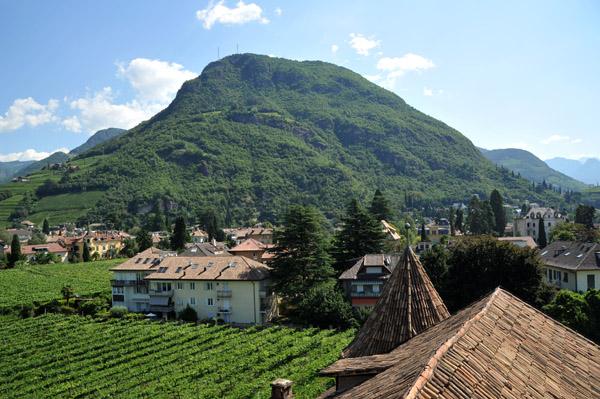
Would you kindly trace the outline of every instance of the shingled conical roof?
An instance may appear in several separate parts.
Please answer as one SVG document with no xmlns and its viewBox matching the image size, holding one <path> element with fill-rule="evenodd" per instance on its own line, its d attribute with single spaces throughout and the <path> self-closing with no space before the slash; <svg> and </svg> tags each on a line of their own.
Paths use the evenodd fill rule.
<svg viewBox="0 0 600 399">
<path fill-rule="evenodd" d="M 407 249 L 399 260 L 389 278 L 375 306 L 364 325 L 355 338 L 341 353 L 342 358 L 360 357 L 387 353 L 409 339 L 450 316 L 449 312 L 413 251 L 408 244 Z"/>
</svg>

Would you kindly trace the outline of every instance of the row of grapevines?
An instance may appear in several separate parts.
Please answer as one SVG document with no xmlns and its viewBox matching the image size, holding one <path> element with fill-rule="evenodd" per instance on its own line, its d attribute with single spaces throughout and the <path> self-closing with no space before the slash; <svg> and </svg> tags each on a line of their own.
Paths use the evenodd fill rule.
<svg viewBox="0 0 600 399">
<path fill-rule="evenodd" d="M 0 335 L 3 341 L 0 347 L 0 396 L 8 398 L 68 398 L 81 397 L 104 398 L 141 398 L 145 397 L 188 398 L 269 398 L 269 383 L 279 377 L 293 380 L 295 398 L 314 397 L 325 391 L 332 383 L 331 379 L 317 378 L 318 371 L 336 360 L 341 350 L 353 338 L 354 330 L 339 333 L 332 330 L 305 329 L 299 331 L 283 327 L 236 329 L 225 326 L 214 327 L 113 319 L 105 321 L 86 317 L 51 314 L 29 319 L 0 318 Z"/>
</svg>

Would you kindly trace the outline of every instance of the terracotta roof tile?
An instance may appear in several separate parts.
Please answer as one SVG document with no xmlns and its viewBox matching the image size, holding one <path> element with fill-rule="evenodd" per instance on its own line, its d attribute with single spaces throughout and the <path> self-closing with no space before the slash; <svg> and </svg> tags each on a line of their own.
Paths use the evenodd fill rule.
<svg viewBox="0 0 600 399">
<path fill-rule="evenodd" d="M 110 269 L 112 271 L 145 271 L 155 269 L 164 257 L 172 257 L 176 256 L 176 252 L 170 251 L 165 251 L 152 247 L 151 247 L 120 264 Z"/>
<path fill-rule="evenodd" d="M 180 257 L 173 257 L 165 258 L 160 264 L 157 271 L 145 277 L 145 279 L 152 280 L 204 280 L 259 281 L 265 279 L 269 276 L 270 268 L 263 264 L 241 256 L 232 256 L 228 257 L 217 256 L 213 257 L 194 257 L 190 258 Z"/>
<path fill-rule="evenodd" d="M 555 241 L 543 249 L 540 257 L 547 265 L 575 271 L 586 271 L 595 270 L 600 271 L 600 243 L 577 242 L 563 241 Z"/>
<path fill-rule="evenodd" d="M 375 306 L 364 325 L 355 338 L 342 352 L 341 357 L 356 357 L 387 353 L 402 343 L 450 316 L 446 307 L 416 256 L 409 247 L 397 262 Z"/>
<path fill-rule="evenodd" d="M 229 252 L 233 252 L 233 253 L 237 252 L 254 251 L 263 251 L 274 246 L 271 244 L 263 244 L 256 240 L 250 238 L 229 250 Z"/>
</svg>

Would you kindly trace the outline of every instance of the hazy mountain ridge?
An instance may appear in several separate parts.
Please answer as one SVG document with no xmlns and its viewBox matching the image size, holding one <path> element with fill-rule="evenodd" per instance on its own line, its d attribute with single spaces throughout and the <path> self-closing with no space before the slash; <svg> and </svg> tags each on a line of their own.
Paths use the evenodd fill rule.
<svg viewBox="0 0 600 399">
<path fill-rule="evenodd" d="M 597 185 L 600 181 L 600 160 L 596 158 L 589 158 L 585 160 L 585 162 L 558 157 L 546 160 L 547 164 L 563 173 L 587 184 Z"/>
</svg>

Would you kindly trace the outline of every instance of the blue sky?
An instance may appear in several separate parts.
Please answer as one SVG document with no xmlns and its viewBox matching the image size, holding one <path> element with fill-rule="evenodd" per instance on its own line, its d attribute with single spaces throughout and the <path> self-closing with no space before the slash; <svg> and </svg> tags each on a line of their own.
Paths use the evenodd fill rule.
<svg viewBox="0 0 600 399">
<path fill-rule="evenodd" d="M 501 2 L 463 1 L 264 1 L 156 1 L 152 0 L 102 1 L 0 1 L 0 82 L 0 161 L 40 159 L 57 150 L 69 150 L 83 143 L 93 132 L 106 127 L 130 128 L 169 105 L 183 81 L 197 76 L 209 62 L 236 52 L 249 52 L 299 60 L 320 60 L 347 67 L 399 95 L 414 107 L 456 128 L 476 145 L 485 148 L 525 148 L 543 159 L 559 156 L 570 158 L 600 157 L 600 129 L 596 120 L 600 104 L 600 7 L 599 1 L 505 1 Z"/>
</svg>

